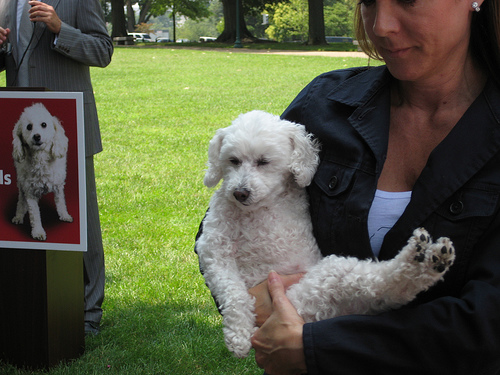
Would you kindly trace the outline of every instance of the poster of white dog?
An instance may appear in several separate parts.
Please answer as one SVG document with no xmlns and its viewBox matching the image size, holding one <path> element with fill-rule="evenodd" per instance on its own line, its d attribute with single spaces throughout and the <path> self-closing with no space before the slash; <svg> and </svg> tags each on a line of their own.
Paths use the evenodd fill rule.
<svg viewBox="0 0 500 375">
<path fill-rule="evenodd" d="M 86 251 L 85 172 L 83 118 L 83 101 L 81 93 L 23 92 L 10 92 L 7 98 L 6 92 L 0 92 L 0 111 L 1 115 L 0 138 L 0 210 L 0 247 L 40 249 Z"/>
</svg>

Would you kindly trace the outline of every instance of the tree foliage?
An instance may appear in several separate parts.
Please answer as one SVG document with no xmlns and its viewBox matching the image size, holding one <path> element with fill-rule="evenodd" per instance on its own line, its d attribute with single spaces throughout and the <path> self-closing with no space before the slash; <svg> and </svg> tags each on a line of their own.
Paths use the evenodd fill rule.
<svg viewBox="0 0 500 375">
<path fill-rule="evenodd" d="M 223 11 L 221 1 L 211 1 L 208 9 L 210 13 L 209 17 L 198 20 L 187 19 L 182 26 L 178 27 L 178 38 L 185 39 L 193 41 L 198 40 L 200 36 L 216 37 L 223 31 L 219 29 L 223 18 Z"/>
<path fill-rule="evenodd" d="M 198 20 L 209 16 L 210 12 L 208 10 L 209 0 L 141 0 L 137 1 L 131 0 L 100 0 L 106 15 L 111 8 L 111 17 L 109 17 L 113 25 L 112 32 L 112 36 L 123 36 L 127 35 L 127 31 L 134 32 L 138 24 L 148 23 L 151 17 L 164 15 L 169 9 L 178 14 L 183 15 L 191 19 Z M 137 18 L 132 6 L 137 4 L 139 7 L 139 14 Z M 127 15 L 125 15 L 124 7 L 126 6 L 127 10 Z M 107 6 L 111 3 L 111 7 Z"/>
<path fill-rule="evenodd" d="M 354 20 L 355 4 L 352 0 L 338 0 L 325 5 L 325 27 L 326 35 L 339 36 L 354 37 L 353 20 Z"/>
<path fill-rule="evenodd" d="M 324 35 L 347 36 L 353 36 L 352 22 L 355 4 L 352 0 L 240 0 L 240 37 L 242 41 L 249 42 L 265 37 L 279 41 L 295 41 L 306 42 L 310 44 L 320 44 L 325 43 Z M 199 36 L 209 36 L 218 37 L 219 42 L 235 43 L 236 35 L 236 0 L 111 0 L 113 4 L 122 2 L 127 5 L 128 23 L 128 31 L 137 31 L 141 24 L 154 24 L 156 19 L 169 16 L 168 29 L 174 28 L 174 39 L 176 34 L 175 18 L 180 15 L 187 16 L 187 21 L 177 30 L 181 39 L 197 40 Z M 269 13 L 269 24 L 267 28 L 262 24 L 262 13 Z M 110 1 L 100 0 L 109 18 Z M 115 22 L 121 23 L 119 15 L 113 14 L 113 34 L 115 34 Z M 131 7 L 137 3 L 140 10 L 138 15 L 134 14 Z M 159 30 L 168 28 L 154 25 L 150 29 Z"/>
<path fill-rule="evenodd" d="M 266 30 L 266 34 L 272 39 L 279 41 L 298 41 L 307 42 L 310 38 L 308 25 L 309 15 L 309 5 L 308 0 L 292 0 L 266 7 L 269 14 L 270 25 Z M 328 1 L 324 6 L 324 16 L 325 34 L 335 36 L 353 36 L 353 28 L 352 23 L 354 12 L 354 3 L 349 0 Z"/>
<path fill-rule="evenodd" d="M 266 33 L 270 38 L 279 42 L 288 41 L 303 41 L 307 40 L 308 32 L 308 5 L 307 0 L 291 0 L 288 2 L 284 2 L 273 5 L 269 5 L 267 8 L 269 15 L 269 20 L 270 26 L 266 29 Z"/>
</svg>

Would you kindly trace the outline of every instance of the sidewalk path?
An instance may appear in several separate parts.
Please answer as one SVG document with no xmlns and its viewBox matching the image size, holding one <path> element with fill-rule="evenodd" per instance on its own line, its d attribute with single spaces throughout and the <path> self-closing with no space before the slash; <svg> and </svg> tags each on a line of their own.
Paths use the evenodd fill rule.
<svg viewBox="0 0 500 375">
<path fill-rule="evenodd" d="M 252 53 L 270 54 L 289 55 L 312 56 L 317 56 L 340 57 L 352 57 L 369 58 L 364 52 L 358 52 L 352 51 L 348 52 L 340 51 L 295 51 L 289 50 L 285 51 L 277 50 L 268 50 L 264 51 L 256 50 L 252 50 L 251 54 Z M 251 52 L 248 49 L 247 52 Z"/>
<path fill-rule="evenodd" d="M 364 52 L 348 51 L 311 51 L 289 50 L 275 50 L 239 48 L 219 48 L 201 47 L 181 46 L 183 45 L 175 46 L 169 46 L 171 45 L 159 48 L 184 49 L 226 52 L 229 53 L 243 53 L 266 54 L 292 55 L 309 56 L 316 56 L 339 57 L 351 57 L 368 58 Z M 148 48 L 154 48 L 158 46 L 145 47 Z"/>
</svg>

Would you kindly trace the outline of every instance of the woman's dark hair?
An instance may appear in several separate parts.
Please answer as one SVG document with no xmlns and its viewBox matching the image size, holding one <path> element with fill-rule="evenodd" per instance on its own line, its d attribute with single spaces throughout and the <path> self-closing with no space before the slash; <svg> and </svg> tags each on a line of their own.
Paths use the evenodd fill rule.
<svg viewBox="0 0 500 375">
<path fill-rule="evenodd" d="M 500 0 L 485 0 L 481 5 L 481 10 L 478 12 L 474 12 L 471 27 L 471 34 L 470 47 L 473 55 L 476 59 L 489 73 L 492 78 L 500 85 Z"/>
</svg>

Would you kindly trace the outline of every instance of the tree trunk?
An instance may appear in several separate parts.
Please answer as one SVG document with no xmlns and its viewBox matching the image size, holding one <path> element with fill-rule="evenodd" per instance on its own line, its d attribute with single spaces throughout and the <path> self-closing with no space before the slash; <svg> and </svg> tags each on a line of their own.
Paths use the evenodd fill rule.
<svg viewBox="0 0 500 375">
<path fill-rule="evenodd" d="M 175 11 L 175 7 L 173 7 L 172 11 L 172 15 L 173 31 L 173 42 L 176 42 L 176 24 Z"/>
<path fill-rule="evenodd" d="M 135 30 L 136 21 L 135 20 L 135 15 L 134 11 L 132 7 L 132 0 L 127 0 L 127 27 L 129 32 L 134 32 Z"/>
<path fill-rule="evenodd" d="M 308 45 L 326 45 L 325 31 L 324 12 L 323 0 L 308 0 L 309 14 L 309 30 Z"/>
<path fill-rule="evenodd" d="M 111 37 L 120 37 L 127 36 L 127 31 L 125 15 L 124 10 L 124 0 L 111 0 L 112 14 L 112 33 Z"/>
<path fill-rule="evenodd" d="M 224 27 L 223 31 L 216 41 L 224 43 L 234 43 L 236 40 L 236 0 L 221 0 L 223 5 Z M 258 40 L 248 30 L 246 26 L 242 9 L 241 2 L 239 11 L 240 37 L 240 41 L 251 42 Z"/>
<path fill-rule="evenodd" d="M 142 23 L 146 23 L 149 18 L 148 16 L 149 14 L 151 9 L 151 5 L 152 5 L 150 0 L 148 0 L 141 6 L 139 16 L 139 24 Z"/>
</svg>

